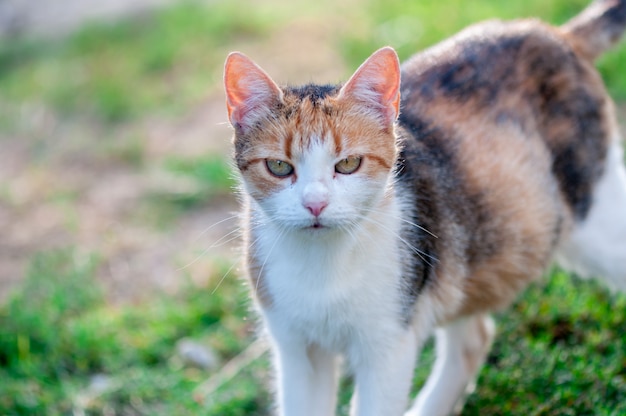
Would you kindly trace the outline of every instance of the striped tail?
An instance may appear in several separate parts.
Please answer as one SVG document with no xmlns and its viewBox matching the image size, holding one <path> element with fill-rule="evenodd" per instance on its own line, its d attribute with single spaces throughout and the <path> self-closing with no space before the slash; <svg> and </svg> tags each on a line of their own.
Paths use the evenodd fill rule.
<svg viewBox="0 0 626 416">
<path fill-rule="evenodd" d="M 611 47 L 618 42 L 626 28 L 626 0 L 597 0 L 592 3 L 578 15 L 561 27 L 569 36 L 582 54 L 590 60 L 594 60 Z"/>
</svg>

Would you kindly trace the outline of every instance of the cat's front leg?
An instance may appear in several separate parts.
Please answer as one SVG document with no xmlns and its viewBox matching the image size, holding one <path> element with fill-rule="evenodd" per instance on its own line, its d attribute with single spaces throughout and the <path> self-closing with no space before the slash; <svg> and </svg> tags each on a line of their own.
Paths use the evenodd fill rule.
<svg viewBox="0 0 626 416">
<path fill-rule="evenodd" d="M 355 394 L 352 401 L 351 416 L 400 416 L 405 411 L 411 386 L 418 347 L 418 340 L 412 328 L 402 329 L 401 335 L 382 341 L 382 343 L 371 349 L 363 356 L 361 362 L 354 363 L 355 379 L 356 383 Z"/>
<path fill-rule="evenodd" d="M 334 414 L 336 405 L 336 387 L 337 383 L 336 364 L 336 356 L 316 345 L 308 344 L 300 339 L 283 339 L 275 340 L 275 349 L 278 380 L 278 400 L 280 416 L 330 416 Z"/>
</svg>

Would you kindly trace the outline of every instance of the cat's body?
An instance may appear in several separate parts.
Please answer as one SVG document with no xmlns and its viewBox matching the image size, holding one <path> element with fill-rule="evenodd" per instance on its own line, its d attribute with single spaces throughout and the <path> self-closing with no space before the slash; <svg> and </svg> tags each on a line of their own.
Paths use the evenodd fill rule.
<svg viewBox="0 0 626 416">
<path fill-rule="evenodd" d="M 278 87 L 263 71 L 241 54 L 232 54 L 227 62 L 225 78 L 230 119 L 235 129 L 235 160 L 243 178 L 247 260 L 250 283 L 274 346 L 278 376 L 279 409 L 282 415 L 329 415 L 334 413 L 338 356 L 344 356 L 356 379 L 352 413 L 356 415 L 401 415 L 405 410 L 418 349 L 437 327 L 438 360 L 432 375 L 408 415 L 449 415 L 473 380 L 487 354 L 494 331 L 488 312 L 507 306 L 529 282 L 540 277 L 555 258 L 580 273 L 605 277 L 618 287 L 626 288 L 626 176 L 612 103 L 591 61 L 615 41 L 626 24 L 626 1 L 605 0 L 595 4 L 563 28 L 554 28 L 533 20 L 508 23 L 490 22 L 477 25 L 406 62 L 400 70 L 395 52 L 386 47 L 372 56 L 344 86 Z"/>
</svg>

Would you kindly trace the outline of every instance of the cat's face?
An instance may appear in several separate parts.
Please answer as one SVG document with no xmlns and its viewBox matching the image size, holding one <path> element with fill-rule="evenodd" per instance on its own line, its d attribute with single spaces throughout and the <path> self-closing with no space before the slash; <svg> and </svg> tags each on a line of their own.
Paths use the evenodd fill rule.
<svg viewBox="0 0 626 416">
<path fill-rule="evenodd" d="M 343 87 L 309 85 L 301 88 L 280 88 L 257 66 L 241 54 L 231 54 L 226 63 L 225 80 L 230 120 L 235 129 L 235 159 L 242 176 L 246 192 L 257 202 L 271 221 L 284 228 L 316 231 L 350 227 L 358 223 L 372 211 L 379 208 L 389 184 L 397 152 L 393 126 L 398 110 L 399 67 L 396 55 L 391 49 L 382 49 L 367 60 Z"/>
</svg>

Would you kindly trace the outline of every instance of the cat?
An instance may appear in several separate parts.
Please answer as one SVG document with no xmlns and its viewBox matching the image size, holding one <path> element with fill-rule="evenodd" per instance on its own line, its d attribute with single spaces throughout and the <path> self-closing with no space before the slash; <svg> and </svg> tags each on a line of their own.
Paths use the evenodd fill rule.
<svg viewBox="0 0 626 416">
<path fill-rule="evenodd" d="M 488 354 L 496 329 L 488 313 L 506 308 L 529 283 L 541 277 L 554 261 L 582 276 L 604 277 L 615 288 L 626 289 L 626 172 L 614 108 L 592 61 L 618 41 L 626 25 L 626 0 L 598 0 L 565 25 L 556 28 L 533 19 L 508 22 L 490 21 L 478 24 L 407 60 L 401 67 L 394 49 L 386 46 L 370 56 L 344 85 L 278 86 L 259 66 L 238 51 L 227 56 L 224 77 L 228 116 L 234 131 L 234 162 L 241 178 L 246 267 L 253 296 L 272 345 L 277 376 L 277 405 L 280 416 L 318 416 L 335 414 L 339 357 L 344 359 L 356 382 L 350 413 L 360 416 L 438 416 L 458 411 Z M 434 332 L 438 354 L 431 376 L 408 411 L 408 398 L 418 351 Z"/>
</svg>

